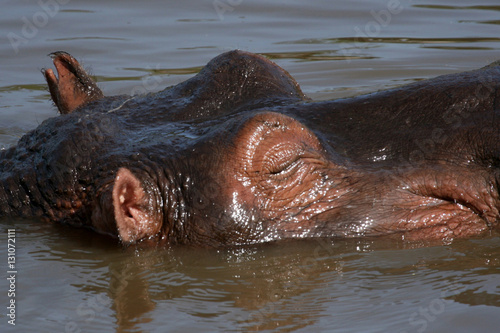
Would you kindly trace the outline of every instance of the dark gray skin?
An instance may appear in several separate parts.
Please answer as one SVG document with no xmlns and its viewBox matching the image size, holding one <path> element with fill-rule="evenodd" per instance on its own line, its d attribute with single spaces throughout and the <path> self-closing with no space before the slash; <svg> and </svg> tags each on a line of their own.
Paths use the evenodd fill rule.
<svg viewBox="0 0 500 333">
<path fill-rule="evenodd" d="M 44 71 L 52 97 L 61 115 L 46 121 L 19 141 L 18 145 L 0 154 L 0 217 L 42 217 L 49 220 L 89 227 L 118 238 L 125 244 L 135 243 L 190 244 L 205 246 L 226 246 L 305 237 L 362 237 L 392 234 L 408 239 L 448 239 L 488 234 L 500 226 L 500 65 L 494 64 L 476 71 L 442 76 L 390 90 L 353 98 L 311 103 L 288 73 L 262 56 L 234 50 L 216 57 L 197 75 L 185 82 L 157 93 L 134 97 L 122 96 L 106 97 L 74 58 L 62 51 L 52 54 L 58 78 L 50 68 Z"/>
</svg>

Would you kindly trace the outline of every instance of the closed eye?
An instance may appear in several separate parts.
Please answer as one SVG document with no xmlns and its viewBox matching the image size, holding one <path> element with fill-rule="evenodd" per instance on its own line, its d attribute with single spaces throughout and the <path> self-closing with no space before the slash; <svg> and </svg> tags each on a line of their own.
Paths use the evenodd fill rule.
<svg viewBox="0 0 500 333">
<path fill-rule="evenodd" d="M 263 166 L 263 171 L 268 174 L 274 176 L 283 175 L 293 170 L 296 165 L 300 161 L 301 157 L 302 148 L 298 145 L 292 144 L 279 144 L 270 149 L 264 157 Z"/>
<path fill-rule="evenodd" d="M 291 160 L 283 161 L 283 163 L 275 165 L 271 168 L 269 169 L 269 173 L 272 175 L 278 175 L 286 173 L 290 171 L 296 166 L 300 159 L 300 156 L 296 156 L 295 159 Z"/>
</svg>

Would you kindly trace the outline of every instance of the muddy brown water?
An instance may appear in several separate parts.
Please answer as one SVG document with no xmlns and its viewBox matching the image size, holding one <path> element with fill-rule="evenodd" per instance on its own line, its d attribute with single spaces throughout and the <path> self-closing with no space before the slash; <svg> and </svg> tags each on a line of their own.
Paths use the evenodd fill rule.
<svg viewBox="0 0 500 333">
<path fill-rule="evenodd" d="M 123 248 L 92 232 L 30 220 L 0 220 L 0 332 L 247 332 L 497 332 L 500 326 L 500 235 L 494 234 L 483 238 L 442 242 L 410 243 L 388 239 L 295 241 L 224 250 L 212 250 L 188 248 L 154 249 Z M 219 0 L 197 1 L 148 1 L 13 0 L 3 3 L 0 17 L 0 150 L 14 144 L 25 133 L 55 114 L 39 69 L 52 65 L 47 53 L 59 50 L 69 51 L 91 68 L 105 94 L 142 93 L 157 91 L 191 77 L 211 58 L 225 51 L 237 48 L 266 55 L 292 74 L 307 94 L 315 99 L 329 99 L 371 92 L 443 74 L 479 68 L 500 58 L 500 6 L 496 0 L 464 1 L 439 0 L 279 1 Z M 15 296 L 9 296 L 9 229 L 15 229 L 15 267 Z M 15 301 L 15 327 L 8 323 L 9 301 Z"/>
</svg>

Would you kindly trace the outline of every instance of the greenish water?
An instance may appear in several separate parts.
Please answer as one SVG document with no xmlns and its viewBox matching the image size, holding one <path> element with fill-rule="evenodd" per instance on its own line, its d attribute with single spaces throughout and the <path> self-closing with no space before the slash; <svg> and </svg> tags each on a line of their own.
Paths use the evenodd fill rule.
<svg viewBox="0 0 500 333">
<path fill-rule="evenodd" d="M 385 239 L 286 242 L 238 249 L 212 250 L 186 248 L 164 249 L 124 249 L 91 232 L 29 220 L 0 221 L 0 277 L 1 332 L 358 332 L 497 332 L 500 321 L 500 237 L 495 235 L 481 239 L 457 240 L 446 243 L 406 243 Z M 225 51 L 237 48 L 266 55 L 293 75 L 307 95 L 319 100 L 362 94 L 443 74 L 479 68 L 500 58 L 499 7 L 497 1 L 395 1 L 243 1 L 239 0 L 179 1 L 97 1 L 63 0 L 43 1 L 6 1 L 0 16 L 0 149 L 13 145 L 25 133 L 56 114 L 39 69 L 52 66 L 48 53 L 58 50 L 70 52 L 90 68 L 106 95 L 152 92 L 180 82 L 192 76 L 213 57 Z M 16 229 L 16 326 L 8 325 L 7 238 L 10 227 Z"/>
</svg>

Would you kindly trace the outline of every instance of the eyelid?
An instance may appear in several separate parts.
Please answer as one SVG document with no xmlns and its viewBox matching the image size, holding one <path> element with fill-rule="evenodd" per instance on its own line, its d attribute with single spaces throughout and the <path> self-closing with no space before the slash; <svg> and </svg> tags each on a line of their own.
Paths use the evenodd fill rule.
<svg viewBox="0 0 500 333">
<path fill-rule="evenodd" d="M 300 156 L 296 156 L 296 158 L 292 160 L 285 161 L 275 169 L 275 171 L 271 171 L 270 174 L 273 175 L 277 175 L 286 173 L 286 172 L 291 170 L 297 163 L 300 159 Z"/>
<path fill-rule="evenodd" d="M 271 148 L 265 155 L 263 159 L 263 164 L 262 169 L 267 173 L 274 176 L 283 175 L 292 170 L 293 168 L 301 158 L 303 151 L 302 147 L 296 144 L 292 144 L 288 142 L 289 143 L 281 143 Z"/>
</svg>

